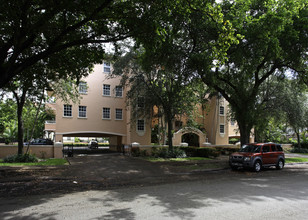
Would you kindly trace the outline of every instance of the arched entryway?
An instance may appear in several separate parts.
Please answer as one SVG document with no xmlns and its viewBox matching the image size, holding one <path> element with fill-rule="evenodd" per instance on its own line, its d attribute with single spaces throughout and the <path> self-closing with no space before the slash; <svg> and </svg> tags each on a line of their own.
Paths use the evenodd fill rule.
<svg viewBox="0 0 308 220">
<path fill-rule="evenodd" d="M 174 133 L 173 138 L 173 145 L 177 146 L 181 145 L 182 142 L 188 143 L 189 146 L 194 146 L 198 147 L 201 146 L 202 143 L 206 142 L 206 134 L 204 133 L 200 130 L 196 128 L 189 127 L 185 127 Z"/>
<path fill-rule="evenodd" d="M 199 135 L 198 135 L 194 133 L 187 133 L 182 135 L 182 139 L 181 141 L 188 144 L 188 146 L 200 147 L 198 146 L 200 146 L 199 139 Z"/>
</svg>

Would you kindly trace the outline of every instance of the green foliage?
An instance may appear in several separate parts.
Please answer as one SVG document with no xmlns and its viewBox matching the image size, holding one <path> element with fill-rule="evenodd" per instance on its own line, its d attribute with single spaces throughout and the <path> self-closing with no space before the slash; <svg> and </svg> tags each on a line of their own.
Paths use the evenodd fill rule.
<svg viewBox="0 0 308 220">
<path fill-rule="evenodd" d="M 21 155 L 14 155 L 5 157 L 4 160 L 5 163 L 20 163 L 18 162 L 22 163 L 26 162 L 27 163 L 34 162 L 38 162 L 38 160 L 36 156 L 34 155 L 28 154 L 25 154 Z"/>
<path fill-rule="evenodd" d="M 187 156 L 190 157 L 208 157 L 206 158 L 213 157 L 217 157 L 221 154 L 215 148 L 205 147 L 198 148 L 194 147 L 180 147 L 180 149 L 184 150 Z"/>
<path fill-rule="evenodd" d="M 77 137 L 75 137 L 74 140 L 75 143 L 77 143 L 81 142 L 79 138 Z"/>
<path fill-rule="evenodd" d="M 230 138 L 229 140 L 229 144 L 234 144 L 240 141 L 238 138 Z"/>
<path fill-rule="evenodd" d="M 185 151 L 182 150 L 182 149 L 174 147 L 173 150 L 169 150 L 171 149 L 165 147 L 161 147 L 157 148 L 158 147 L 152 147 L 151 157 L 152 156 L 158 158 L 182 158 L 186 157 Z"/>
<path fill-rule="evenodd" d="M 301 11 L 306 10 L 303 1 L 290 1 L 286 0 L 274 1 L 249 1 L 237 0 L 235 1 L 223 1 L 222 6 L 222 11 L 224 14 L 224 19 L 229 20 L 235 30 L 235 35 L 241 35 L 237 44 L 231 44 L 225 55 L 226 55 L 225 63 L 216 65 L 214 61 L 210 57 L 203 54 L 203 50 L 199 50 L 192 58 L 191 63 L 202 79 L 208 86 L 218 91 L 229 103 L 233 112 L 233 117 L 238 123 L 241 136 L 241 144 L 245 143 L 249 141 L 250 131 L 263 116 L 264 105 L 272 96 L 262 96 L 261 86 L 272 74 L 282 75 L 288 70 L 299 73 L 307 73 L 307 65 L 305 51 L 307 51 L 307 35 L 304 27 L 307 26 L 307 21 Z"/>
<path fill-rule="evenodd" d="M 299 163 L 308 162 L 308 159 L 306 158 L 286 158 L 285 161 L 285 163 Z"/>
<path fill-rule="evenodd" d="M 300 148 L 308 149 L 308 143 L 306 142 L 302 142 Z M 299 149 L 299 144 L 297 143 L 293 143 L 292 147 L 293 145 L 293 148 L 298 149 Z"/>
<path fill-rule="evenodd" d="M 7 165 L 14 166 L 23 166 L 21 165 L 30 166 L 54 166 L 63 165 L 67 164 L 67 160 L 65 159 L 60 159 L 50 158 L 50 159 L 38 161 L 39 162 L 20 162 L 6 163 L 2 160 L 0 158 L 0 166 L 9 166 Z"/>
<path fill-rule="evenodd" d="M 17 139 L 17 129 L 16 122 L 9 121 L 11 122 L 7 123 L 6 122 L 6 126 L 3 132 L 2 136 L 5 140 L 6 145 L 7 144 L 11 143 Z"/>
<path fill-rule="evenodd" d="M 131 155 L 134 157 L 143 157 L 148 156 L 146 150 L 142 150 L 138 147 L 132 147 L 131 150 Z"/>
<path fill-rule="evenodd" d="M 290 152 L 293 153 L 308 153 L 308 148 L 293 148 L 293 150 L 292 148 Z"/>
<path fill-rule="evenodd" d="M 236 152 L 240 149 L 239 145 L 238 147 L 231 146 L 229 147 L 215 147 L 215 148 L 220 154 L 225 155 L 230 155 L 232 153 Z"/>
</svg>

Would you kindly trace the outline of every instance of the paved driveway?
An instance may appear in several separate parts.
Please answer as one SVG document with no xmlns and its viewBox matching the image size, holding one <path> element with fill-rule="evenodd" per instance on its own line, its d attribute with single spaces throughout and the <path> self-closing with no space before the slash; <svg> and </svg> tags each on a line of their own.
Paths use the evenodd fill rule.
<svg viewBox="0 0 308 220">
<path fill-rule="evenodd" d="M 83 219 L 142 220 L 183 219 L 187 220 L 196 219 L 214 220 L 235 219 L 243 220 L 250 219 L 290 220 L 297 219 L 307 219 L 308 213 L 308 190 L 307 186 L 308 178 L 308 164 L 301 165 L 291 165 L 282 170 L 269 169 L 263 172 L 257 173 L 253 172 L 224 170 L 217 172 L 207 172 L 197 176 L 201 179 L 190 181 L 180 181 L 170 184 L 153 185 L 141 187 L 132 186 L 103 190 L 86 190 L 68 194 L 31 195 L 26 198 L 22 197 L 16 197 L 0 199 L 0 219 L 6 220 L 39 219 L 48 219 L 55 220 L 70 219 L 74 220 Z M 82 158 L 74 158 L 75 163 Z M 120 157 L 116 157 L 121 161 Z"/>
</svg>

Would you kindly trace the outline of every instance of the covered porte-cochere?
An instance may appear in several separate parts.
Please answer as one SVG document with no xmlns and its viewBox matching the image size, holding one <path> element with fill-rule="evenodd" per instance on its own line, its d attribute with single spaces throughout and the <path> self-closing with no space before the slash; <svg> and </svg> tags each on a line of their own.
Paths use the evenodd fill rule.
<svg viewBox="0 0 308 220">
<path fill-rule="evenodd" d="M 88 139 L 86 140 L 96 140 L 99 138 L 108 138 L 108 143 L 109 141 L 108 147 L 109 151 L 112 151 L 117 152 L 122 151 L 123 144 L 123 140 L 126 136 L 127 135 L 116 133 L 103 132 L 95 131 L 76 131 L 72 132 L 64 132 L 62 133 L 56 132 L 55 137 L 55 142 L 62 142 L 64 145 L 64 138 L 67 137 L 84 137 Z"/>
</svg>

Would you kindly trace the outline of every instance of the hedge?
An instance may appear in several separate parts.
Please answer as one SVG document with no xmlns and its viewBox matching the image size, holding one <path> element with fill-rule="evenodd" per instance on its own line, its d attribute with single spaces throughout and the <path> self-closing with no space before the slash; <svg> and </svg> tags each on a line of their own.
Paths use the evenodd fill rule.
<svg viewBox="0 0 308 220">
<path fill-rule="evenodd" d="M 86 143 L 64 143 L 63 146 L 67 146 L 82 147 L 87 146 L 90 144 Z M 111 144 L 105 143 L 98 143 L 99 146 L 108 146 Z"/>
<path fill-rule="evenodd" d="M 301 148 L 303 148 L 308 149 L 308 143 L 306 142 L 302 143 L 301 144 Z M 294 143 L 293 146 L 295 148 L 299 148 L 298 145 L 298 143 Z"/>
<path fill-rule="evenodd" d="M 184 150 L 188 158 L 189 157 L 208 157 L 206 158 L 213 157 L 218 157 L 220 155 L 219 150 L 218 152 L 215 148 L 209 147 L 180 147 L 180 149 Z"/>
</svg>

